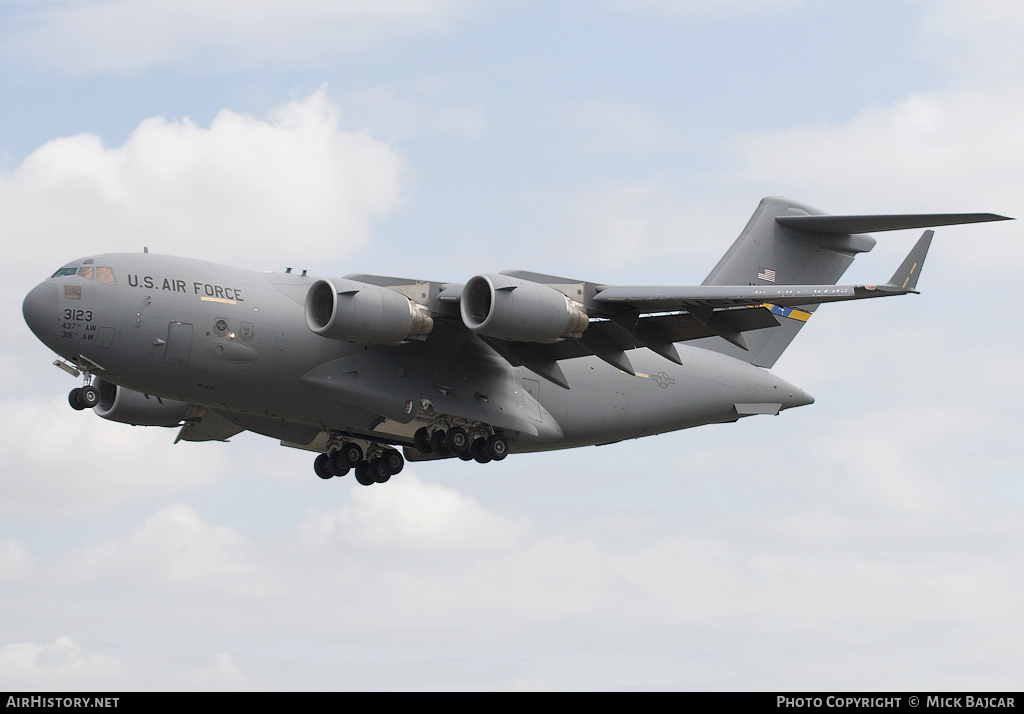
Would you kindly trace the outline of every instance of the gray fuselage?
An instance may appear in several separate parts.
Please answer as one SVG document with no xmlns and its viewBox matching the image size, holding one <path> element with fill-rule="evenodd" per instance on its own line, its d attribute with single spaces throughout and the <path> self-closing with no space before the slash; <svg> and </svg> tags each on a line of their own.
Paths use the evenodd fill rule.
<svg viewBox="0 0 1024 714">
<path fill-rule="evenodd" d="M 813 398 L 767 371 L 721 353 L 679 344 L 680 366 L 642 348 L 628 353 L 636 374 L 624 372 L 593 356 L 566 360 L 560 365 L 571 388 L 567 390 L 520 366 L 514 366 L 463 325 L 455 309 L 436 300 L 441 284 L 425 283 L 424 301 L 434 318 L 435 328 L 427 337 L 392 345 L 362 345 L 315 335 L 304 320 L 303 302 L 316 277 L 286 273 L 260 273 L 196 260 L 143 253 L 98 255 L 75 261 L 33 289 L 24 302 L 24 317 L 35 334 L 56 353 L 121 388 L 218 411 L 246 428 L 303 447 L 321 433 L 340 433 L 409 446 L 415 427 L 441 419 L 500 428 L 510 437 L 510 451 L 535 451 L 607 443 L 810 404 Z"/>
</svg>

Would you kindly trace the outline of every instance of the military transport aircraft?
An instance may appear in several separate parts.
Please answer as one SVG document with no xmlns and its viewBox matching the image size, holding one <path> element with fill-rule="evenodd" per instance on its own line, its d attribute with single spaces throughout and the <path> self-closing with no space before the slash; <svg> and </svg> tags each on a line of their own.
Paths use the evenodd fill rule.
<svg viewBox="0 0 1024 714">
<path fill-rule="evenodd" d="M 23 318 L 39 339 L 64 359 L 53 363 L 85 382 L 68 395 L 74 409 L 92 408 L 102 418 L 135 425 L 179 427 L 177 441 L 226 440 L 246 429 L 316 453 L 313 470 L 324 480 L 353 471 L 360 484 L 381 483 L 401 471 L 405 462 L 455 457 L 484 463 L 518 453 L 604 444 L 812 404 L 813 397 L 768 371 L 821 303 L 914 293 L 933 232 L 927 230 L 889 281 L 876 285 L 835 285 L 857 254 L 873 249 L 872 232 L 1004 220 L 993 213 L 839 217 L 784 198 L 765 198 L 733 245 L 699 287 L 624 287 L 519 271 L 478 275 L 461 284 L 357 274 L 327 279 L 292 273 L 258 273 L 197 260 L 144 253 L 95 255 L 68 263 L 26 295 Z"/>
</svg>

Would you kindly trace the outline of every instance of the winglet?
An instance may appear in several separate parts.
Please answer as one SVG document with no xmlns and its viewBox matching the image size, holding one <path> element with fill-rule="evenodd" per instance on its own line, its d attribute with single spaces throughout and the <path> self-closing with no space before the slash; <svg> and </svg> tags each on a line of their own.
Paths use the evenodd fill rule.
<svg viewBox="0 0 1024 714">
<path fill-rule="evenodd" d="M 921 237 L 885 286 L 909 292 L 917 292 L 916 287 L 934 232 L 928 229 Z"/>
</svg>

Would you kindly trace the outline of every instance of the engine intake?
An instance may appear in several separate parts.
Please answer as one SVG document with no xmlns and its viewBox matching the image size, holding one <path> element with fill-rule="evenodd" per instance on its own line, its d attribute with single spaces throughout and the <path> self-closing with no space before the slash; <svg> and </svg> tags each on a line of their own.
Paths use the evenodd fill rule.
<svg viewBox="0 0 1024 714">
<path fill-rule="evenodd" d="M 332 339 L 361 344 L 393 344 L 429 334 L 433 327 L 433 320 L 425 310 L 405 296 L 391 289 L 345 279 L 335 280 L 319 280 L 310 287 L 305 300 L 305 316 L 308 327 L 316 334 Z"/>
<path fill-rule="evenodd" d="M 95 382 L 99 393 L 99 401 L 94 409 L 99 416 L 112 421 L 134 425 L 171 427 L 178 426 L 185 418 L 190 405 L 180 401 L 159 398 L 124 388 L 97 378 Z"/>
<path fill-rule="evenodd" d="M 460 310 L 464 324 L 471 330 L 490 337 L 525 342 L 554 342 L 562 338 L 580 334 L 589 326 L 589 319 L 582 307 L 554 288 L 538 283 L 498 274 L 474 276 L 465 284 L 461 295 Z"/>
</svg>

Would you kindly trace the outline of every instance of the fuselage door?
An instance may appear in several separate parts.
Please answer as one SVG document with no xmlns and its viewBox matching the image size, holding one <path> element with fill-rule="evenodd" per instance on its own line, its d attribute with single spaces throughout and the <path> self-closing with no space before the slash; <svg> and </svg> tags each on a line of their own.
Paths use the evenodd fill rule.
<svg viewBox="0 0 1024 714">
<path fill-rule="evenodd" d="M 168 335 L 163 362 L 168 364 L 181 365 L 188 364 L 192 343 L 193 326 L 189 323 L 169 322 Z"/>
</svg>

